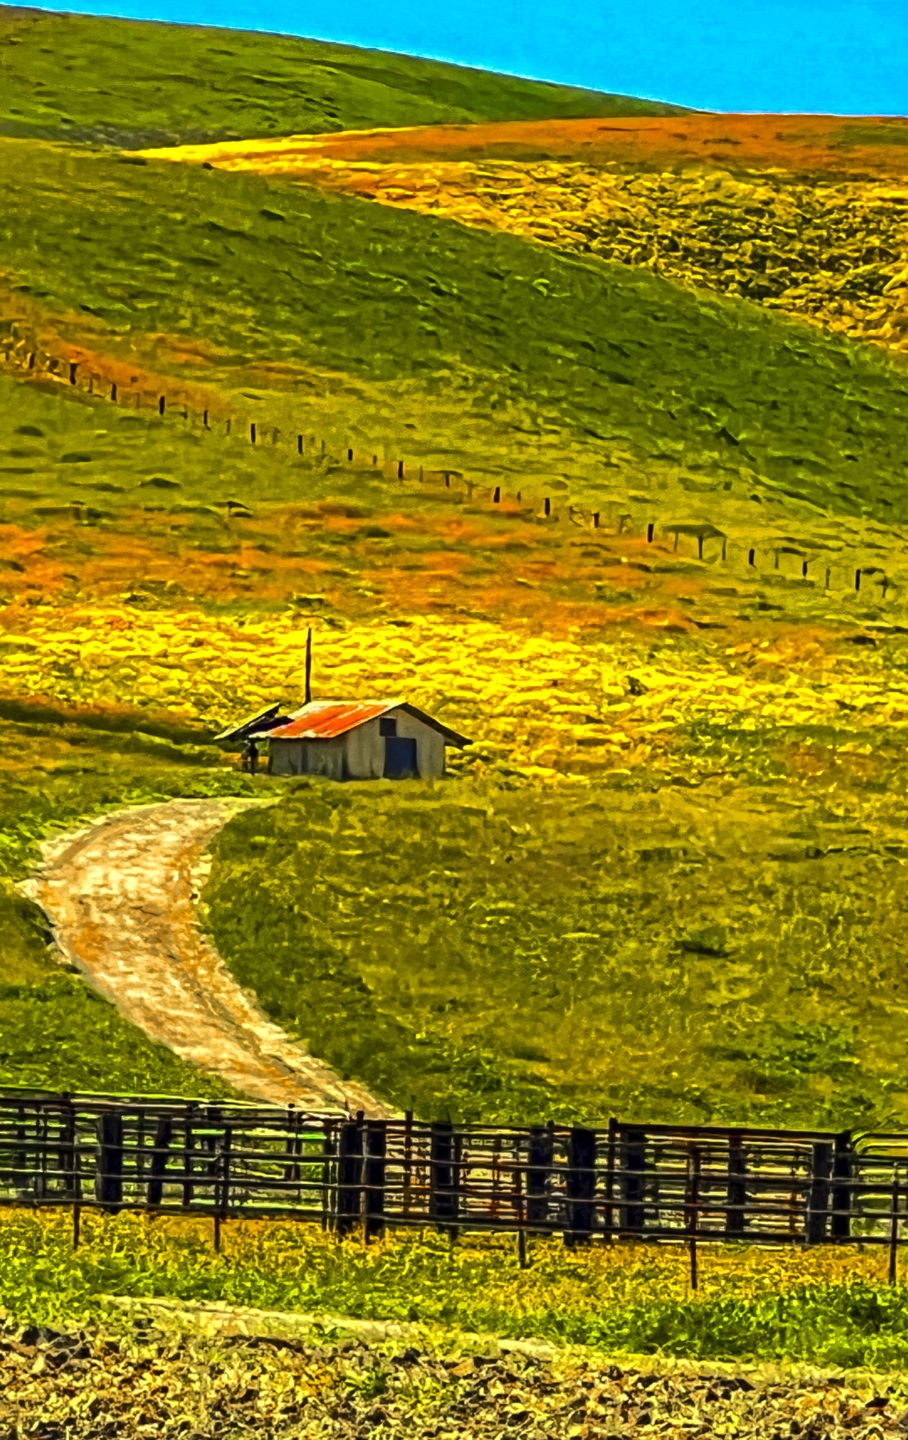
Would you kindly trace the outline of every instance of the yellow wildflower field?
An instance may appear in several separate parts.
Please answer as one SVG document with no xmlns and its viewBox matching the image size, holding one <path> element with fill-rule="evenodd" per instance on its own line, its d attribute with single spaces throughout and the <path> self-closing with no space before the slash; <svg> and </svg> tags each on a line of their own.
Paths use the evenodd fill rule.
<svg viewBox="0 0 908 1440">
<path fill-rule="evenodd" d="M 573 162 L 500 160 L 397 163 L 334 157 L 291 137 L 285 140 L 181 147 L 142 153 L 187 162 L 209 161 L 218 168 L 282 176 L 482 228 L 503 230 L 560 249 L 651 269 L 671 280 L 747 299 L 818 324 L 831 331 L 903 351 L 908 347 L 908 187 L 904 182 L 834 178 L 805 183 L 779 169 L 736 175 L 702 166 L 652 173 Z"/>
<path fill-rule="evenodd" d="M 872 734 L 877 725 L 908 727 L 908 674 L 883 670 L 871 659 L 828 656 L 818 643 L 757 641 L 687 654 L 683 641 L 664 635 L 652 659 L 628 635 L 608 642 L 575 635 L 561 638 L 485 621 L 416 615 L 407 620 L 337 625 L 315 622 L 315 694 L 327 697 L 403 696 L 470 736 L 476 758 L 499 759 L 540 778 L 647 760 L 681 727 L 709 721 L 745 729 L 831 724 L 847 709 L 850 729 Z M 0 634 L 0 689 L 9 694 L 53 699 L 71 705 L 134 705 L 146 710 L 164 708 L 175 717 L 214 729 L 275 699 L 292 706 L 302 703 L 307 625 L 291 613 L 245 617 L 214 615 L 200 609 L 146 610 L 114 605 L 8 607 Z"/>
</svg>

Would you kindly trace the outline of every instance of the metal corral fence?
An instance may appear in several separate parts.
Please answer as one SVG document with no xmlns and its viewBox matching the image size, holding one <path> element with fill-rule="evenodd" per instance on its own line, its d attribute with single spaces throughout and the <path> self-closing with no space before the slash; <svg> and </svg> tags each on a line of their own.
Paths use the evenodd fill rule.
<svg viewBox="0 0 908 1440">
<path fill-rule="evenodd" d="M 516 1232 L 522 1259 L 527 1235 L 560 1235 L 568 1246 L 620 1238 L 806 1245 L 852 1242 L 889 1245 L 894 1263 L 908 1155 L 908 1135 L 655 1125 L 611 1121 L 606 1128 L 547 1126 L 504 1127 L 312 1113 L 263 1105 L 9 1090 L 0 1092 L 0 1205 L 63 1206 L 73 1210 L 75 1241 L 82 1209 L 192 1214 L 214 1217 L 216 1240 L 227 1217 L 273 1217 L 314 1221 L 342 1235 L 361 1227 L 368 1238 L 390 1227 L 432 1227 L 449 1232 Z"/>
</svg>

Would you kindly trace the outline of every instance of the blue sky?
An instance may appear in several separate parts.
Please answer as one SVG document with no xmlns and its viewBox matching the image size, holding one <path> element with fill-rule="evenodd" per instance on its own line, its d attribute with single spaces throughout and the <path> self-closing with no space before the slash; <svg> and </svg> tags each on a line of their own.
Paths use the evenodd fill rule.
<svg viewBox="0 0 908 1440">
<path fill-rule="evenodd" d="M 341 6 L 334 0 L 226 0 L 91 0 L 71 7 L 82 12 L 273 30 L 434 57 L 491 69 L 720 110 L 901 114 L 908 112 L 908 0 L 692 0 L 513 0 L 397 0 L 348 0 Z"/>
</svg>

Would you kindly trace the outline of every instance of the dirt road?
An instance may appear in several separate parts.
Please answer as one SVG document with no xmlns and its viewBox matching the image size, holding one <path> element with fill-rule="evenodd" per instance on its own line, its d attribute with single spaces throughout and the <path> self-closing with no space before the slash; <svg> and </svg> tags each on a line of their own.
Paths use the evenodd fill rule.
<svg viewBox="0 0 908 1440">
<path fill-rule="evenodd" d="M 186 1060 L 225 1079 L 242 1094 L 265 1101 L 322 1110 L 362 1110 L 375 1117 L 392 1113 L 354 1082 L 346 1082 L 271 1022 L 232 976 L 199 927 L 193 904 L 204 872 L 203 854 L 212 837 L 237 810 L 252 802 L 206 799 L 174 801 L 122 811 L 45 846 L 42 869 L 24 888 L 49 916 L 59 950 L 125 1017 Z"/>
</svg>

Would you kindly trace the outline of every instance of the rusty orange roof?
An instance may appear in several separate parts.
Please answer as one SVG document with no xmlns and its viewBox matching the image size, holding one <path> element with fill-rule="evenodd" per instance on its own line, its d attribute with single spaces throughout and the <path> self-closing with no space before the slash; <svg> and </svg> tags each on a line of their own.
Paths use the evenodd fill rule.
<svg viewBox="0 0 908 1440">
<path fill-rule="evenodd" d="M 305 706 L 291 717 L 290 722 L 270 731 L 269 738 L 286 739 L 324 739 L 335 738 L 401 705 L 399 700 L 352 702 L 315 701 Z"/>
<path fill-rule="evenodd" d="M 399 699 L 360 702 L 314 701 L 293 713 L 288 722 L 270 730 L 259 738 L 282 740 L 295 739 L 330 739 L 339 737 L 367 722 L 394 710 L 402 711 L 419 720 L 441 734 L 447 743 L 462 746 L 470 743 L 468 739 L 412 705 Z"/>
</svg>

